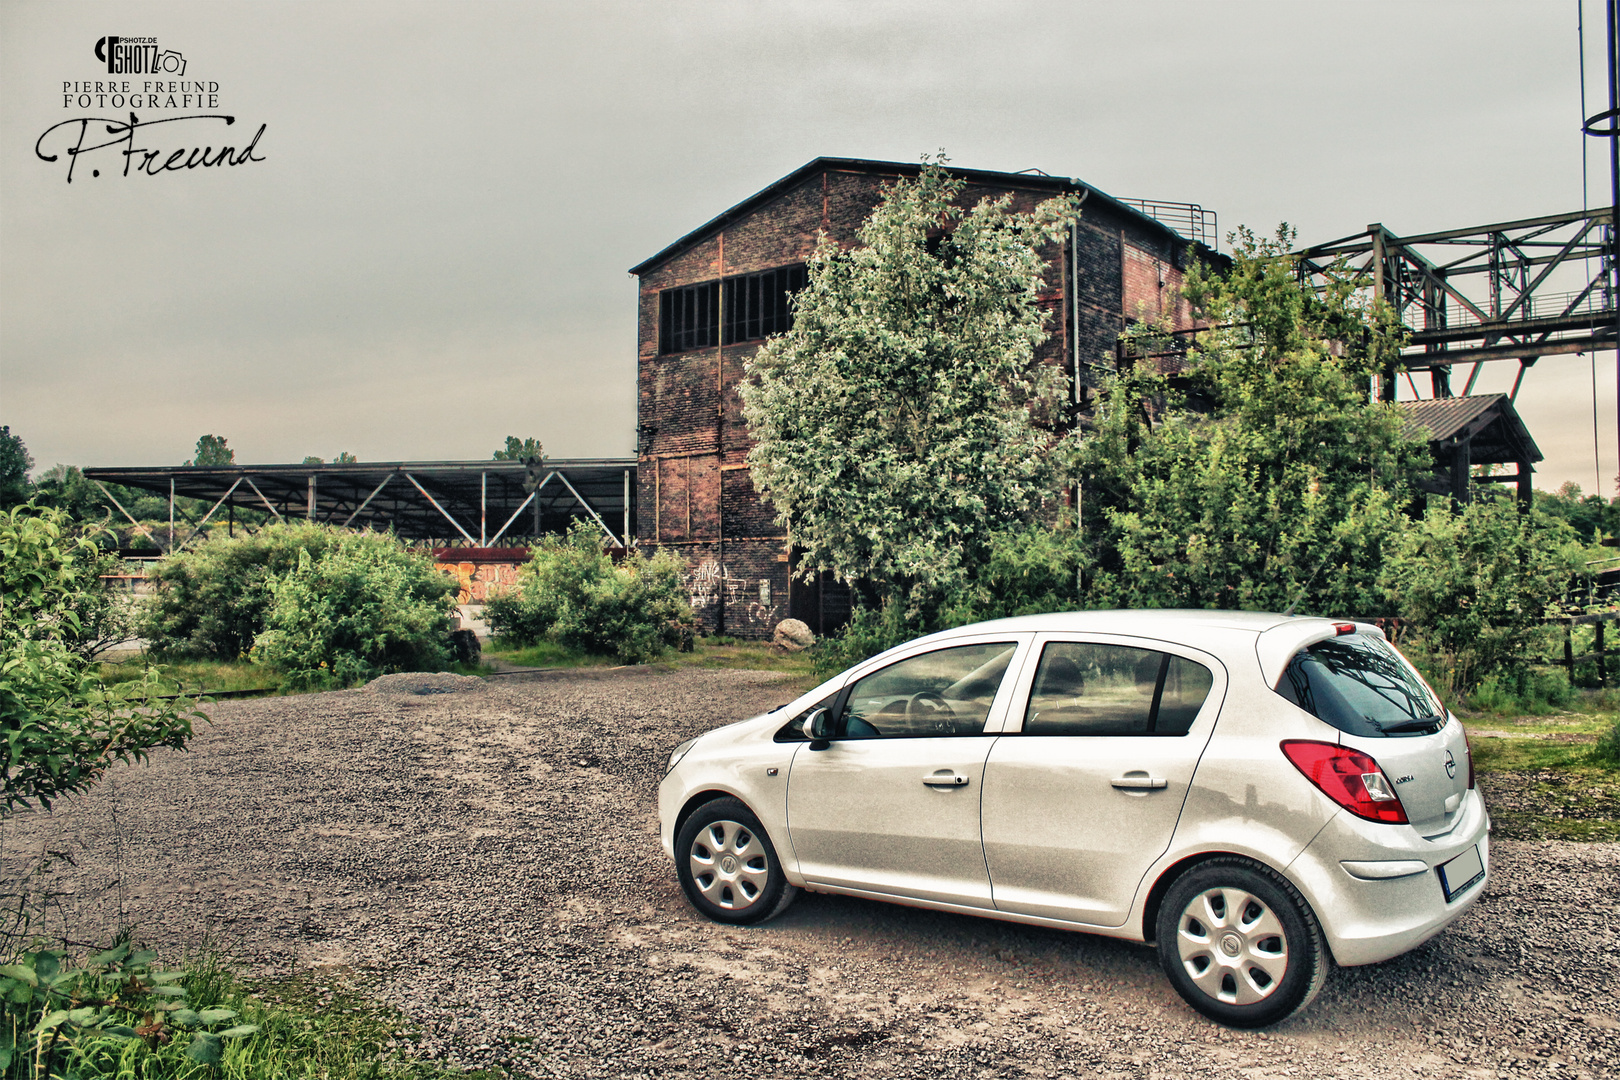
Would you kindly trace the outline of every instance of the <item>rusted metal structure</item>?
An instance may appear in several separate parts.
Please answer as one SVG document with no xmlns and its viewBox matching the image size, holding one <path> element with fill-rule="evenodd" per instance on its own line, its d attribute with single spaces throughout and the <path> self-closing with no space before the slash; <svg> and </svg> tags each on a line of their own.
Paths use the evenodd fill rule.
<svg viewBox="0 0 1620 1080">
<path fill-rule="evenodd" d="M 1515 360 L 1521 365 L 1508 399 L 1512 403 L 1526 370 L 1544 356 L 1615 349 L 1620 300 L 1620 255 L 1617 251 L 1613 206 L 1402 237 L 1375 223 L 1362 233 L 1305 249 L 1298 255 L 1301 280 L 1316 285 L 1337 264 L 1363 274 L 1374 298 L 1389 303 L 1411 334 L 1398 368 L 1383 374 L 1379 396 L 1395 401 L 1397 378 L 1425 370 L 1430 374 L 1430 397 L 1451 397 L 1453 368 L 1468 366 L 1463 395 L 1470 394 L 1485 361 Z M 1414 396 L 1425 396 L 1412 381 Z"/>
<path fill-rule="evenodd" d="M 133 518 L 104 485 L 110 483 L 154 492 L 169 499 L 169 549 L 184 545 L 205 524 L 223 512 L 234 530 L 236 510 L 251 509 L 277 520 L 299 518 L 349 527 L 390 531 L 405 540 L 484 548 L 563 531 L 576 519 L 592 521 L 613 545 L 622 547 L 635 533 L 636 458 L 548 459 L 541 461 L 439 461 L 206 467 L 88 468 L 83 471 L 133 523 Z M 204 500 L 211 505 L 206 514 L 193 517 L 178 500 Z"/>
<path fill-rule="evenodd" d="M 1435 473 L 1417 478 L 1417 487 L 1426 492 L 1450 496 L 1458 505 L 1469 502 L 1473 483 L 1515 483 L 1518 498 L 1527 505 L 1533 497 L 1533 465 L 1544 458 L 1505 394 L 1494 394 L 1400 402 L 1406 433 L 1429 443 L 1436 467 Z M 1514 464 L 1516 472 L 1473 476 L 1473 466 L 1481 464 Z"/>
</svg>

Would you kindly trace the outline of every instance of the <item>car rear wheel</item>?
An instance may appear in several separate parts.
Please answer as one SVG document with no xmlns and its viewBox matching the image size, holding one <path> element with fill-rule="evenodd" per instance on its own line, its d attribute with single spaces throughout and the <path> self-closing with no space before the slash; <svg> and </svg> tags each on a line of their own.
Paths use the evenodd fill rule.
<svg viewBox="0 0 1620 1080">
<path fill-rule="evenodd" d="M 755 815 L 738 799 L 727 797 L 711 801 L 696 809 L 683 825 L 676 842 L 677 872 L 688 899 L 700 912 L 717 921 L 735 924 L 762 923 L 785 909 L 797 895 L 798 889 L 787 882 L 774 846 Z"/>
<path fill-rule="evenodd" d="M 1174 882 L 1165 895 L 1157 920 L 1157 945 L 1163 969 L 1181 996 L 1196 1010 L 1228 1026 L 1250 1028 L 1275 1024 L 1305 1007 L 1323 987 L 1330 963 L 1318 922 L 1303 898 L 1286 880 L 1256 864 L 1240 859 L 1217 859 L 1196 866 Z"/>
</svg>

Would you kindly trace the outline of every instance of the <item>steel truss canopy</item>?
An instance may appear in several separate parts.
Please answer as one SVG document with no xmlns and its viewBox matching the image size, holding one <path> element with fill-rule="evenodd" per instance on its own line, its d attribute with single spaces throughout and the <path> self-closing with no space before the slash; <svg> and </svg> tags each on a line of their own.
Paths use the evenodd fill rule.
<svg viewBox="0 0 1620 1080">
<path fill-rule="evenodd" d="M 194 533 L 210 519 L 242 508 L 267 513 L 275 520 L 306 519 L 348 527 L 391 531 L 404 540 L 446 542 L 450 545 L 488 547 L 566 530 L 574 520 L 589 520 L 614 545 L 624 546 L 634 535 L 635 458 L 549 459 L 527 461 L 442 461 L 206 467 L 88 468 L 82 471 L 91 480 L 141 489 L 170 498 L 171 521 L 178 514 Z M 212 509 L 196 517 L 176 508 L 179 498 L 205 500 Z"/>
<path fill-rule="evenodd" d="M 1616 237 L 1614 208 L 1608 207 L 1403 237 L 1376 223 L 1360 234 L 1305 249 L 1297 255 L 1300 280 L 1319 286 L 1330 269 L 1347 266 L 1363 276 L 1374 297 L 1388 302 L 1412 334 L 1400 364 L 1407 372 L 1429 370 L 1434 397 L 1451 397 L 1450 376 L 1453 365 L 1471 364 L 1463 394 L 1470 394 L 1484 361 L 1514 359 L 1522 364 L 1511 401 L 1526 369 L 1542 356 L 1615 349 L 1620 302 L 1620 238 Z M 1385 376 L 1382 396 L 1393 401 L 1395 374 Z"/>
</svg>

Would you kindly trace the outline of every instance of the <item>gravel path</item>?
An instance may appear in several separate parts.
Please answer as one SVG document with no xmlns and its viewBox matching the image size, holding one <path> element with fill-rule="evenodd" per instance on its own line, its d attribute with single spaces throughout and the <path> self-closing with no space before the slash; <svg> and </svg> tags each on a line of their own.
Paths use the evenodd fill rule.
<svg viewBox="0 0 1620 1080">
<path fill-rule="evenodd" d="M 792 698 L 771 675 L 758 672 L 628 669 L 478 681 L 456 676 L 394 676 L 357 691 L 217 704 L 187 753 L 160 752 L 147 767 L 117 770 L 99 789 L 50 815 L 22 815 L 3 826 L 8 867 L 56 851 L 48 881 L 72 938 L 103 941 L 122 913 L 148 942 L 176 948 L 208 940 L 264 972 L 328 966 L 335 978 L 358 980 L 421 1024 L 420 1053 L 537 1076 L 802 1076 L 1263 1077 L 1384 1077 L 1614 1076 L 1620 1068 L 1620 845 L 1502 841 L 1489 894 L 1451 931 L 1401 959 L 1338 973 L 1304 1015 L 1261 1034 L 1229 1031 L 1206 1022 L 1180 1003 L 1146 948 L 1104 939 L 842 898 L 806 895 L 780 919 L 761 928 L 731 929 L 701 920 L 685 903 L 657 843 L 653 793 L 670 746 L 691 734 Z"/>
</svg>

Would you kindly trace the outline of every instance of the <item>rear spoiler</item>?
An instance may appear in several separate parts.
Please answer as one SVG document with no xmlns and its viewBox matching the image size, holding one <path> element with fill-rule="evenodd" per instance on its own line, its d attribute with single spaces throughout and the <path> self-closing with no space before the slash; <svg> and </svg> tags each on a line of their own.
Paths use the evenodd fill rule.
<svg viewBox="0 0 1620 1080">
<path fill-rule="evenodd" d="M 1308 617 L 1292 619 L 1262 632 L 1257 639 L 1256 650 L 1263 677 L 1267 686 L 1275 688 L 1288 664 L 1297 652 L 1321 641 L 1345 634 L 1356 633 L 1384 639 L 1384 632 L 1374 624 Z"/>
</svg>

